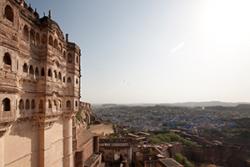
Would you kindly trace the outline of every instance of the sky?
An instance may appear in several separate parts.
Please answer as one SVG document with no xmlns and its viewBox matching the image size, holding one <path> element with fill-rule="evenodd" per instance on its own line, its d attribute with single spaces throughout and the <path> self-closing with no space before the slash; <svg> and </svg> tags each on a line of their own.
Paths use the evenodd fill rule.
<svg viewBox="0 0 250 167">
<path fill-rule="evenodd" d="M 77 43 L 82 48 L 81 65 L 82 70 L 81 87 L 81 100 L 93 103 L 163 103 L 218 100 L 232 102 L 250 102 L 250 96 L 250 4 L 250 0 L 71 0 L 26 0 L 27 3 L 31 3 L 33 8 L 37 8 L 40 15 L 47 14 L 50 8 L 52 12 L 52 18 L 60 25 L 63 32 L 69 33 L 69 39 Z"/>
</svg>

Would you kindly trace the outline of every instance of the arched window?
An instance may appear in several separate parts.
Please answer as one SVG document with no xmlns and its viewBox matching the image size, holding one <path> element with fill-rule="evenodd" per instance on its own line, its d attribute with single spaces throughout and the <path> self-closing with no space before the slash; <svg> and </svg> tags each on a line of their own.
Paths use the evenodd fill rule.
<svg viewBox="0 0 250 167">
<path fill-rule="evenodd" d="M 57 103 L 55 99 L 54 101 L 54 105 L 57 110 L 58 108 L 57 107 Z"/>
<path fill-rule="evenodd" d="M 53 46 L 53 38 L 50 34 L 49 39 L 49 45 Z"/>
<path fill-rule="evenodd" d="M 38 33 L 36 33 L 36 44 L 39 45 L 40 45 L 40 34 Z"/>
<path fill-rule="evenodd" d="M 67 83 L 71 83 L 71 78 L 69 76 L 67 79 Z"/>
<path fill-rule="evenodd" d="M 54 72 L 54 77 L 57 78 L 57 73 L 55 69 Z"/>
<path fill-rule="evenodd" d="M 31 104 L 31 109 L 35 109 L 35 101 L 36 100 L 32 99 Z"/>
<path fill-rule="evenodd" d="M 12 62 L 11 64 L 11 57 L 9 53 L 5 53 L 3 59 L 4 64 L 9 65 L 11 66 Z"/>
<path fill-rule="evenodd" d="M 43 67 L 41 70 L 41 76 L 45 76 L 45 72 Z"/>
<path fill-rule="evenodd" d="M 78 79 L 76 79 L 76 84 L 78 84 Z"/>
<path fill-rule="evenodd" d="M 23 39 L 27 41 L 29 40 L 29 30 L 27 25 L 25 25 L 23 29 Z"/>
<path fill-rule="evenodd" d="M 78 102 L 76 100 L 75 102 L 75 107 L 77 107 L 78 106 Z"/>
<path fill-rule="evenodd" d="M 62 79 L 61 72 L 59 72 L 58 75 L 58 79 L 61 80 Z"/>
<path fill-rule="evenodd" d="M 39 109 L 43 109 L 43 100 L 40 100 L 39 103 Z"/>
<path fill-rule="evenodd" d="M 32 44 L 35 44 L 35 32 L 32 28 L 30 31 L 30 40 Z"/>
<path fill-rule="evenodd" d="M 23 72 L 27 72 L 26 73 L 28 72 L 28 67 L 26 63 L 23 65 Z"/>
<path fill-rule="evenodd" d="M 51 100 L 48 100 L 48 108 L 52 108 L 52 105 Z"/>
<path fill-rule="evenodd" d="M 62 108 L 62 104 L 60 100 L 58 100 L 59 107 Z"/>
<path fill-rule="evenodd" d="M 3 111 L 10 111 L 11 109 L 10 99 L 6 98 L 4 99 L 3 99 L 2 103 Z"/>
<path fill-rule="evenodd" d="M 72 63 L 73 58 L 71 54 L 68 54 L 68 63 Z"/>
<path fill-rule="evenodd" d="M 21 99 L 19 102 L 19 109 L 22 110 L 24 109 L 24 101 Z"/>
<path fill-rule="evenodd" d="M 29 73 L 32 75 L 34 75 L 34 70 L 32 64 L 29 69 Z"/>
<path fill-rule="evenodd" d="M 51 69 L 48 69 L 48 76 L 51 77 L 52 77 L 52 74 Z"/>
<path fill-rule="evenodd" d="M 57 67 L 60 67 L 60 65 L 58 61 L 55 62 L 55 63 Z"/>
<path fill-rule="evenodd" d="M 5 16 L 9 21 L 13 22 L 14 20 L 14 13 L 12 8 L 8 5 L 5 7 Z"/>
<path fill-rule="evenodd" d="M 71 107 L 71 102 L 68 100 L 66 103 L 66 106 L 69 110 Z"/>
<path fill-rule="evenodd" d="M 63 77 L 63 81 L 65 84 L 65 77 Z"/>
<path fill-rule="evenodd" d="M 25 103 L 25 109 L 30 109 L 30 101 L 27 99 Z"/>
<path fill-rule="evenodd" d="M 35 72 L 35 76 L 38 77 L 39 75 L 39 71 L 38 67 L 36 67 Z"/>
<path fill-rule="evenodd" d="M 54 48 L 56 48 L 57 50 L 58 46 L 58 42 L 56 38 L 54 41 Z"/>
<path fill-rule="evenodd" d="M 44 34 L 43 33 L 41 41 L 44 46 L 47 42 L 47 36 Z"/>
</svg>

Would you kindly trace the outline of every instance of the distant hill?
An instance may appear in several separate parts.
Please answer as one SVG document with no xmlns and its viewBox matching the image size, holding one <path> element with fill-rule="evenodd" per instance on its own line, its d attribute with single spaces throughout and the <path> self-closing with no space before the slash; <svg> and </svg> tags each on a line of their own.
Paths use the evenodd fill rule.
<svg viewBox="0 0 250 167">
<path fill-rule="evenodd" d="M 240 104 L 243 104 L 241 103 L 226 102 L 214 101 L 209 101 L 205 102 L 191 102 L 177 103 L 167 104 L 165 105 L 176 106 L 191 107 L 203 107 L 218 106 L 230 107 L 234 107 Z"/>
<path fill-rule="evenodd" d="M 250 103 L 246 103 L 238 102 L 239 103 L 234 102 L 230 102 L 212 101 L 206 101 L 202 102 L 189 102 L 171 103 L 145 103 L 127 104 L 94 104 L 94 107 L 104 107 L 106 108 L 120 106 L 152 106 L 156 105 L 167 106 L 171 106 L 188 107 L 207 107 L 216 106 L 231 107 L 235 107 L 239 105 L 240 106 L 249 106 L 250 104 Z"/>
</svg>

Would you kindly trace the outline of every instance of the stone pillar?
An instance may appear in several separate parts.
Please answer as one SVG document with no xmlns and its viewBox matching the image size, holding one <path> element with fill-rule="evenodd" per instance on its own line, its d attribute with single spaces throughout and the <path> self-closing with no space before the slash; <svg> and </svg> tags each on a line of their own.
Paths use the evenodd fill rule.
<svg viewBox="0 0 250 167">
<path fill-rule="evenodd" d="M 73 152 L 72 129 L 72 119 L 71 115 L 66 115 L 64 116 L 63 125 L 63 139 L 64 137 L 63 141 L 64 145 L 63 152 L 64 158 L 63 167 L 73 167 Z"/>
<path fill-rule="evenodd" d="M 38 153 L 39 159 L 38 157 L 39 161 L 39 167 L 45 167 L 45 139 L 44 141 L 45 135 L 44 137 L 45 133 L 45 126 L 43 125 L 39 125 L 38 128 L 38 132 L 39 148 L 39 155 Z"/>
</svg>

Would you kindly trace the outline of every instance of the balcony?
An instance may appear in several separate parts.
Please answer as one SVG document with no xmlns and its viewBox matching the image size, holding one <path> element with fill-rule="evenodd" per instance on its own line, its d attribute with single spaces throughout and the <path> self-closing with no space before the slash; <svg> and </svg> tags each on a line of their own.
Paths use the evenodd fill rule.
<svg viewBox="0 0 250 167">
<path fill-rule="evenodd" d="M 15 113 L 16 112 L 8 111 L 0 111 L 0 125 L 2 123 L 9 122 L 13 122 L 14 121 L 16 116 Z"/>
<path fill-rule="evenodd" d="M 14 111 L 1 111 L 0 109 L 0 136 L 5 133 L 11 124 L 11 123 L 15 121 L 16 116 L 16 112 Z"/>
</svg>

